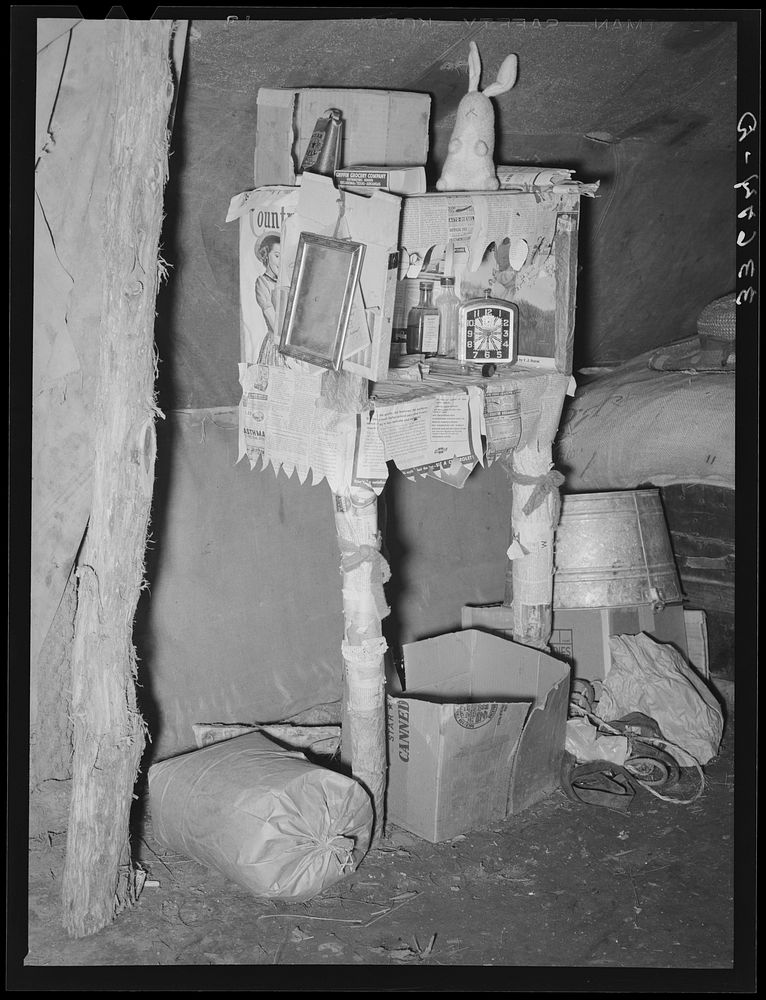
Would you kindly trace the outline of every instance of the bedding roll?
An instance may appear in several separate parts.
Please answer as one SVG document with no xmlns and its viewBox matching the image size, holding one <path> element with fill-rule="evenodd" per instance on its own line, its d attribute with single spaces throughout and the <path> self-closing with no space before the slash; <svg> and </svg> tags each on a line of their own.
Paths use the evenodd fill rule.
<svg viewBox="0 0 766 1000">
<path fill-rule="evenodd" d="M 302 753 L 285 750 L 260 733 L 254 732 L 155 764 L 148 770 L 149 804 L 155 835 L 162 844 L 223 873 L 257 897 L 308 900 L 355 869 L 369 848 L 373 824 L 372 800 L 356 780 L 308 761 Z"/>
</svg>

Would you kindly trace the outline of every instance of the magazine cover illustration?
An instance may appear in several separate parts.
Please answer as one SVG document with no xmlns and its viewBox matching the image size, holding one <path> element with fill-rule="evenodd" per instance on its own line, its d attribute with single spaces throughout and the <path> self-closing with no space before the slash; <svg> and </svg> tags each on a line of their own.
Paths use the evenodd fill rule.
<svg viewBox="0 0 766 1000">
<path fill-rule="evenodd" d="M 241 361 L 251 364 L 265 364 L 280 367 L 288 366 L 289 362 L 278 350 L 280 332 L 278 320 L 283 293 L 279 281 L 283 223 L 296 209 L 298 189 L 294 187 L 272 186 L 253 190 L 237 196 L 232 200 L 227 221 L 239 217 Z"/>
</svg>

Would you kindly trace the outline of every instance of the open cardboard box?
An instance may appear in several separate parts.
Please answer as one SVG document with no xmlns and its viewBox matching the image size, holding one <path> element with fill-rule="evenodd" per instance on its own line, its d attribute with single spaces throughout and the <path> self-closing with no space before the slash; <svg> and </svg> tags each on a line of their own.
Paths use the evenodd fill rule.
<svg viewBox="0 0 766 1000">
<path fill-rule="evenodd" d="M 330 108 L 340 109 L 343 118 L 341 168 L 357 164 L 372 165 L 422 166 L 427 162 L 431 95 L 412 92 L 346 88 L 262 88 L 258 91 L 254 167 L 255 185 L 294 184 L 296 167 L 300 165 L 318 119 Z"/>
<path fill-rule="evenodd" d="M 567 664 L 542 652 L 472 628 L 404 645 L 405 692 L 387 697 L 389 766 L 387 821 L 434 843 L 495 823 L 532 805 L 558 787 L 562 753 L 564 749 L 570 672 Z"/>
</svg>

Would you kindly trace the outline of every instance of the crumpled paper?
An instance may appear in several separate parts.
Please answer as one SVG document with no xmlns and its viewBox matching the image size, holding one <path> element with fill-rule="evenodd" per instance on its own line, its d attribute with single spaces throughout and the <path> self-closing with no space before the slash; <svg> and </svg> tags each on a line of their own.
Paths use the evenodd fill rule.
<svg viewBox="0 0 766 1000">
<path fill-rule="evenodd" d="M 655 720 L 665 738 L 687 754 L 670 750 L 682 766 L 691 766 L 694 761 L 704 765 L 717 755 L 723 730 L 723 717 L 721 709 L 713 694 L 673 646 L 658 643 L 645 633 L 610 637 L 611 666 L 604 681 L 598 708 L 599 717 L 607 721 L 619 719 L 632 712 L 640 712 Z"/>
<path fill-rule="evenodd" d="M 627 736 L 617 735 L 601 734 L 594 725 L 584 718 L 574 718 L 567 721 L 565 747 L 566 751 L 573 755 L 578 763 L 587 763 L 592 761 L 603 760 L 622 766 L 630 753 Z"/>
</svg>

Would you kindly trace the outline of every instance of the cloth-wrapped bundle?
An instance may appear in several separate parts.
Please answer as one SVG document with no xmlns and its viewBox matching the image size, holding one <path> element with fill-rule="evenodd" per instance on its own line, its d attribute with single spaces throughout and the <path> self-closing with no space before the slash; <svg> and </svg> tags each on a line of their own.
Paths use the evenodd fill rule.
<svg viewBox="0 0 766 1000">
<path fill-rule="evenodd" d="M 356 868 L 370 846 L 374 813 L 368 792 L 352 778 L 309 762 L 302 753 L 283 749 L 260 733 L 254 732 L 158 763 L 149 768 L 149 800 L 154 833 L 162 844 L 221 872 L 258 897 L 308 900 Z"/>
</svg>

